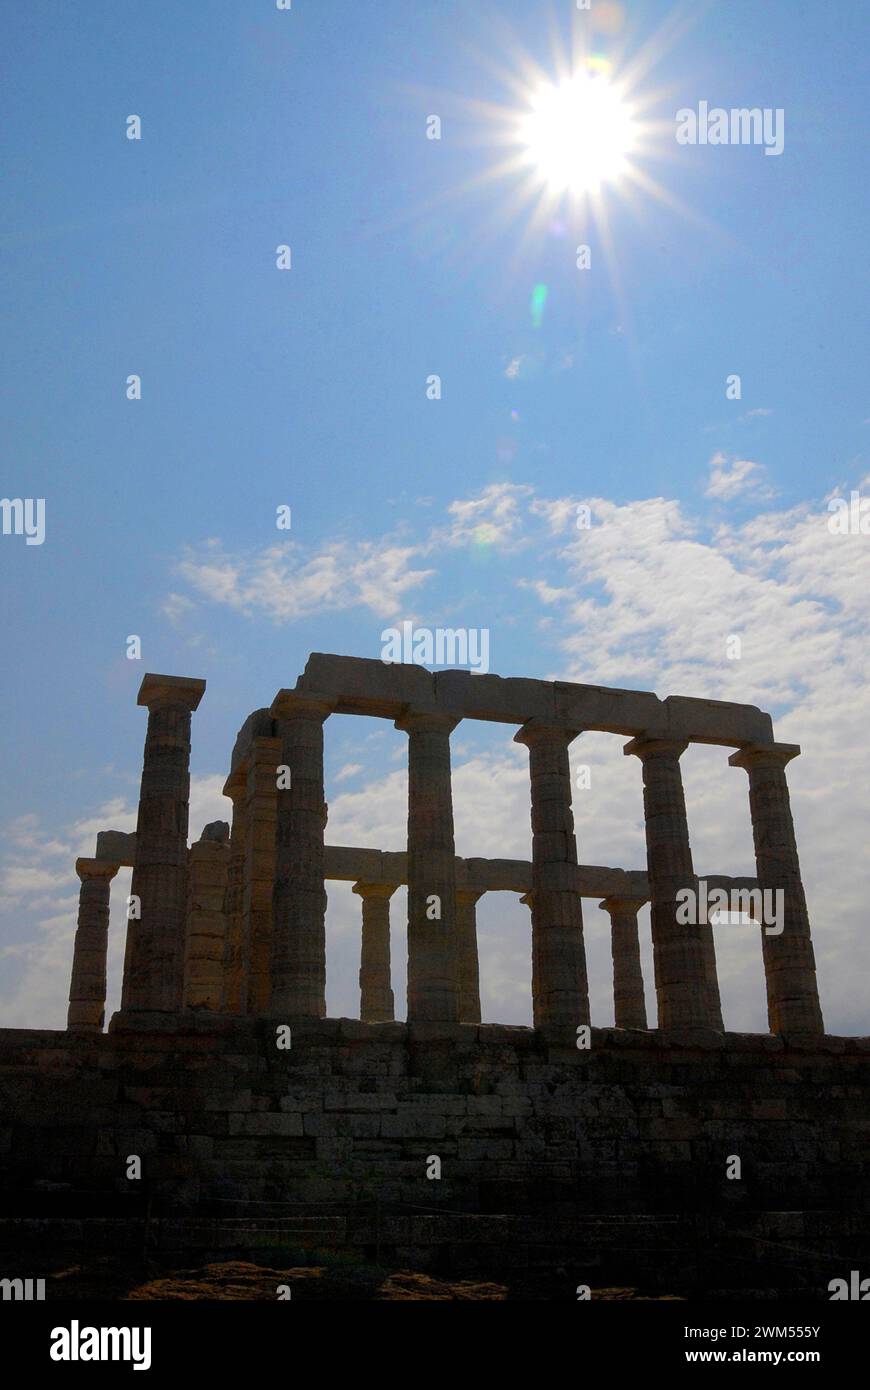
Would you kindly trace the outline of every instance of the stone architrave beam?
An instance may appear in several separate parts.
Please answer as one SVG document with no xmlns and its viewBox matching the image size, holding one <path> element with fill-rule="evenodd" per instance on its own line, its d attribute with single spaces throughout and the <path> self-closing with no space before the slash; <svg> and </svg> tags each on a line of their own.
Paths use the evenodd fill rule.
<svg viewBox="0 0 870 1390">
<path fill-rule="evenodd" d="M 445 670 L 433 673 L 416 664 L 312 653 L 296 686 L 299 695 L 311 690 L 335 700 L 335 712 L 398 719 L 407 707 L 441 713 L 458 720 L 467 718 L 521 725 L 531 721 L 637 737 L 641 735 L 738 747 L 748 743 L 769 743 L 774 740 L 770 716 L 755 706 L 677 696 L 661 699 L 653 693 L 564 682 L 554 682 L 476 674 L 463 670 Z"/>
</svg>

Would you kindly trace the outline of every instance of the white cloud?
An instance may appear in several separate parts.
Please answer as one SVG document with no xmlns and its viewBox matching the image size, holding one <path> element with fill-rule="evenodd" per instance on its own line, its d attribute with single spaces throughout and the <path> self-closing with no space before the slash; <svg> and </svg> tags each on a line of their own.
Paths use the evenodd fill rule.
<svg viewBox="0 0 870 1390">
<path fill-rule="evenodd" d="M 411 567 L 419 547 L 387 541 L 361 541 L 354 544 L 339 539 L 310 557 L 294 542 L 284 542 L 242 555 L 226 556 L 214 541 L 205 550 L 189 551 L 178 566 L 178 572 L 200 596 L 252 616 L 265 615 L 278 623 L 291 622 L 322 612 L 345 610 L 362 604 L 380 617 L 393 617 L 401 611 L 403 595 L 429 578 L 434 571 Z"/>
<path fill-rule="evenodd" d="M 362 763 L 351 763 L 343 766 L 334 776 L 334 780 L 338 782 L 349 780 L 365 769 Z"/>
<path fill-rule="evenodd" d="M 754 497 L 760 499 L 772 497 L 773 491 L 764 481 L 765 471 L 760 464 L 747 460 L 735 460 L 729 464 L 724 454 L 717 452 L 711 459 L 708 466 L 710 475 L 704 496 L 728 502 L 741 495 Z"/>
<path fill-rule="evenodd" d="M 556 669 L 540 676 L 758 704 L 774 713 L 778 738 L 801 743 L 804 751 L 788 771 L 819 966 L 823 1008 L 831 1031 L 867 1032 L 866 1005 L 858 983 L 870 973 L 870 938 L 865 925 L 870 876 L 865 846 L 870 765 L 866 694 L 870 679 L 870 542 L 866 536 L 831 536 L 823 503 L 765 512 L 739 524 L 722 523 L 711 533 L 675 499 L 652 498 L 621 504 L 590 497 L 594 524 L 581 533 L 573 525 L 578 500 L 537 498 L 527 486 L 499 485 L 452 505 L 449 534 L 458 545 L 472 538 L 485 520 L 516 553 L 514 581 L 546 606 Z M 135 809 L 119 798 L 67 825 L 43 826 L 25 811 L 7 829 L 6 896 L 11 897 L 3 989 L 3 1018 L 7 1025 L 62 1025 L 77 900 L 75 853 L 91 853 L 97 828 L 133 828 Z M 468 855 L 528 857 L 530 836 L 527 756 L 504 725 L 481 728 L 469 721 L 454 738 L 454 791 L 457 850 Z M 642 868 L 644 861 L 641 779 L 637 760 L 623 758 L 620 738 L 584 733 L 572 744 L 572 764 L 591 767 L 592 787 L 574 795 L 580 861 Z M 330 842 L 396 849 L 404 846 L 407 814 L 406 744 L 362 737 L 328 788 Z M 682 760 L 695 862 L 698 872 L 752 873 L 753 857 L 745 773 L 729 768 L 724 748 L 691 747 Z M 529 926 L 527 909 L 500 893 L 480 903 L 483 988 L 488 1019 L 529 1021 Z M 330 566 L 346 542 L 322 548 L 320 572 L 314 560 L 249 558 L 246 562 L 205 556 L 224 576 L 217 589 L 260 616 L 282 614 L 281 585 L 296 566 L 312 580 L 303 608 L 319 593 L 360 601 L 371 560 L 371 584 L 378 583 L 374 549 L 351 584 Z M 716 931 L 727 1025 L 745 1029 L 764 1029 L 763 976 L 758 938 L 735 927 Z M 343 888 L 331 885 L 328 933 L 329 1010 L 355 1012 L 360 903 Z M 612 1019 L 607 921 L 592 903 L 584 904 L 595 1022 Z M 191 836 L 210 820 L 231 818 L 219 773 L 192 780 Z M 113 886 L 113 987 L 116 991 L 123 935 L 123 874 Z M 402 980 L 402 897 L 393 900 L 397 1000 Z M 437 530 L 397 562 L 396 575 L 409 577 L 409 556 L 435 553 Z M 742 637 L 742 659 L 727 660 L 726 638 Z M 644 945 L 650 1017 L 654 1018 L 648 937 Z M 359 773 L 357 791 L 343 786 Z"/>
<path fill-rule="evenodd" d="M 530 486 L 510 483 L 498 483 L 487 486 L 475 497 L 453 501 L 447 509 L 453 521 L 446 532 L 437 532 L 430 540 L 430 544 L 443 541 L 452 546 L 463 546 L 475 543 L 491 544 L 503 549 L 514 547 L 520 540 L 524 514 L 520 505 L 534 492 Z"/>
</svg>

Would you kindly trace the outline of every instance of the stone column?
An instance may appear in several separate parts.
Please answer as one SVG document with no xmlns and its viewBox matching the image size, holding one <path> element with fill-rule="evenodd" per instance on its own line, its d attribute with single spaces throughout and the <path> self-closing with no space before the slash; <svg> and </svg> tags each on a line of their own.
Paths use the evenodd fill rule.
<svg viewBox="0 0 870 1390">
<path fill-rule="evenodd" d="M 531 983 L 533 1007 L 533 1018 L 534 1016 L 534 1002 L 539 996 L 538 975 L 537 940 L 534 930 L 533 903 L 533 894 L 531 890 L 520 897 L 520 902 L 529 909 L 531 926 Z"/>
<path fill-rule="evenodd" d="M 611 946 L 612 950 L 615 1027 L 647 1030 L 646 1005 L 639 947 L 637 914 L 644 900 L 617 898 L 607 898 L 598 905 L 609 914 L 611 921 Z"/>
<path fill-rule="evenodd" d="M 480 1023 L 481 1015 L 479 980 L 479 965 L 476 918 L 476 904 L 483 895 L 483 891 L 463 888 L 456 891 L 459 999 L 459 1022 Z"/>
<path fill-rule="evenodd" d="M 110 884 L 120 866 L 94 859 L 80 858 L 76 860 L 76 872 L 81 880 L 77 926 L 74 943 L 67 1026 L 71 1032 L 101 1032 L 105 1021 L 106 969 L 108 943 Z"/>
<path fill-rule="evenodd" d="M 324 1017 L 326 983 L 324 853 L 325 804 L 323 762 L 323 725 L 336 702 L 282 689 L 270 710 L 278 721 L 281 738 L 281 764 L 290 770 L 291 787 L 277 791 L 276 860 L 273 899 L 271 1011 L 289 1015 Z"/>
<path fill-rule="evenodd" d="M 191 712 L 197 708 L 205 689 L 205 680 L 148 674 L 144 675 L 137 702 L 149 710 L 140 795 L 131 896 L 140 902 L 141 917 L 128 922 L 121 1012 L 178 1013 L 182 1002 L 185 922 L 187 901 L 187 852 Z"/>
<path fill-rule="evenodd" d="M 819 1001 L 810 926 L 793 824 L 785 767 L 801 750 L 797 744 L 753 745 L 739 750 L 729 758 L 730 765 L 744 768 L 748 773 L 750 802 L 759 889 L 783 893 L 784 930 L 776 936 L 761 929 L 770 1029 L 775 1034 L 821 1034 L 825 1031 Z"/>
<path fill-rule="evenodd" d="M 276 862 L 276 832 L 279 798 L 277 786 L 277 768 L 282 762 L 281 739 L 263 734 L 252 737 L 247 767 L 245 794 L 245 859 L 242 884 L 242 920 L 241 1011 L 257 1018 L 269 1012 L 271 996 L 271 960 L 273 925 L 273 898 Z"/>
<path fill-rule="evenodd" d="M 713 1017 L 707 979 L 705 933 L 700 923 L 684 924 L 677 921 L 679 890 L 696 889 L 679 758 L 688 744 L 684 741 L 637 737 L 624 746 L 624 754 L 638 756 L 642 762 L 648 873 L 651 896 L 651 925 L 658 1010 L 658 1026 L 662 1029 L 685 1028 L 715 1029 L 718 1021 Z"/>
<path fill-rule="evenodd" d="M 232 800 L 233 812 L 224 909 L 226 928 L 221 999 L 221 1012 L 237 1015 L 243 1012 L 243 957 L 244 887 L 247 833 L 245 804 L 247 783 L 247 769 L 241 766 L 231 773 L 222 790 Z"/>
<path fill-rule="evenodd" d="M 718 1032 L 724 1030 L 713 927 L 708 921 L 699 925 L 706 986 L 708 1014 L 711 1027 Z"/>
<path fill-rule="evenodd" d="M 190 847 L 188 863 L 188 909 L 185 951 L 183 1005 L 187 1009 L 220 1012 L 223 987 L 223 972 L 226 937 L 225 903 L 230 855 L 228 823 L 216 821 L 205 828 L 200 839 Z"/>
<path fill-rule="evenodd" d="M 577 878 L 577 855 L 573 818 L 568 747 L 579 731 L 530 721 L 520 729 L 513 740 L 529 747 L 531 788 L 532 860 L 532 898 L 533 1013 L 535 1025 L 564 1024 L 573 1028 L 590 1022 L 581 900 Z"/>
<path fill-rule="evenodd" d="M 408 787 L 408 1021 L 456 1022 L 460 1016 L 457 964 L 456 880 L 450 749 L 450 735 L 459 720 L 439 713 L 408 711 L 394 726 L 409 735 Z"/>
<path fill-rule="evenodd" d="M 360 1017 L 363 1022 L 390 1022 L 394 1020 L 394 995 L 391 985 L 390 932 L 390 910 L 389 901 L 397 885 L 357 882 L 351 890 L 362 898 L 362 935 L 359 980 L 361 994 Z"/>
</svg>

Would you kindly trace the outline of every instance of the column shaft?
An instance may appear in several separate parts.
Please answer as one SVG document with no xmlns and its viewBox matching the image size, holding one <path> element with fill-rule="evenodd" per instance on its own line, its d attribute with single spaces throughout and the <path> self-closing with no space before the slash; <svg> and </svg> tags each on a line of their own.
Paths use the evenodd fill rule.
<svg viewBox="0 0 870 1390">
<path fill-rule="evenodd" d="M 458 958 L 459 1018 L 461 1022 L 477 1023 L 481 1022 L 481 1012 L 479 978 L 479 964 L 476 917 L 476 905 L 483 893 L 476 890 L 458 889 L 456 893 Z"/>
<path fill-rule="evenodd" d="M 408 1020 L 458 1021 L 459 995 L 457 980 L 456 883 L 450 751 L 450 734 L 457 721 L 443 715 L 410 712 L 395 724 L 409 735 L 408 786 Z"/>
<path fill-rule="evenodd" d="M 210 840 L 200 840 L 191 846 L 189 853 L 188 876 L 189 899 L 185 953 L 183 1005 L 187 1009 L 220 1012 L 222 1000 L 226 928 L 225 906 L 230 850 L 228 844 Z"/>
<path fill-rule="evenodd" d="M 273 897 L 276 867 L 276 842 L 279 795 L 277 788 L 277 767 L 282 761 L 281 739 L 258 734 L 252 740 L 249 758 L 245 791 L 245 855 L 242 886 L 242 921 L 241 1012 L 257 1017 L 267 1014 L 270 1007 L 272 980 L 271 973 L 273 922 Z"/>
<path fill-rule="evenodd" d="M 245 870 L 247 834 L 246 799 L 247 773 L 241 769 L 238 774 L 232 774 L 225 785 L 224 793 L 232 799 L 233 810 L 225 903 L 226 930 L 221 998 L 221 1012 L 237 1015 L 243 1012 L 243 943 Z"/>
<path fill-rule="evenodd" d="M 619 899 L 605 899 L 599 906 L 607 911 L 611 920 L 611 944 L 612 952 L 615 1026 L 620 1028 L 647 1029 L 647 1020 L 644 985 L 641 965 L 637 915 L 643 902 L 637 900 Z"/>
<path fill-rule="evenodd" d="M 394 1020 L 394 995 L 391 985 L 390 924 L 390 897 L 395 891 L 395 885 L 356 883 L 352 890 L 362 898 L 362 932 L 359 980 L 361 996 L 360 1017 L 363 1022 L 389 1022 Z"/>
<path fill-rule="evenodd" d="M 712 1014 L 704 941 L 705 933 L 699 922 L 684 924 L 677 920 L 679 890 L 696 889 L 679 758 L 687 743 L 638 737 L 625 746 L 625 753 L 637 755 L 642 761 L 648 872 L 651 895 L 651 924 L 658 1009 L 658 1026 L 662 1029 L 685 1028 L 715 1029 L 716 1021 Z"/>
<path fill-rule="evenodd" d="M 110 884 L 119 866 L 81 857 L 76 862 L 76 871 L 81 879 L 77 928 L 74 943 L 67 1026 L 70 1031 L 85 1032 L 101 1032 L 104 1024 L 107 981 L 106 968 L 108 943 Z"/>
<path fill-rule="evenodd" d="M 577 855 L 573 817 L 568 746 L 578 731 L 529 723 L 518 732 L 514 740 L 528 745 L 530 762 L 532 843 L 532 966 L 533 1008 L 535 1026 L 552 1023 L 573 1026 L 589 1023 L 588 989 L 581 902 L 577 879 Z"/>
<path fill-rule="evenodd" d="M 798 745 L 758 745 L 737 751 L 728 762 L 747 771 L 758 884 L 762 892 L 783 892 L 784 924 L 781 934 L 770 934 L 761 928 L 770 1031 L 783 1034 L 823 1034 L 824 1027 L 819 1000 L 813 948 L 785 771 L 786 763 L 801 752 Z"/>
<path fill-rule="evenodd" d="M 291 786 L 277 792 L 276 862 L 273 898 L 271 1009 L 293 1015 L 324 1017 L 326 1012 L 325 992 L 326 988 L 324 849 L 325 807 L 323 761 L 323 724 L 333 704 L 287 692 L 281 692 L 272 706 L 272 713 L 280 722 L 282 764 L 290 769 Z"/>
<path fill-rule="evenodd" d="M 144 754 L 131 894 L 140 903 L 141 917 L 129 919 L 121 1010 L 175 1013 L 182 1007 L 185 923 L 187 903 L 187 851 L 191 712 L 199 703 L 206 682 L 180 678 L 145 675 L 138 701 L 150 709 Z"/>
</svg>

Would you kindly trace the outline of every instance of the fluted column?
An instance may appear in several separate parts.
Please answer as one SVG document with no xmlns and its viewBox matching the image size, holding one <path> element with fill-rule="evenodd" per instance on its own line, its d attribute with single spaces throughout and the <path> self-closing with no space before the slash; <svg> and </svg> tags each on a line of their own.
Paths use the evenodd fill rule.
<svg viewBox="0 0 870 1390">
<path fill-rule="evenodd" d="M 646 1030 L 647 1021 L 644 985 L 641 965 L 637 915 L 645 900 L 618 898 L 607 898 L 598 905 L 610 915 L 612 953 L 615 1027 Z"/>
<path fill-rule="evenodd" d="M 532 951 L 533 1009 L 535 1026 L 552 1023 L 573 1026 L 589 1023 L 588 990 L 581 901 L 577 879 L 577 855 L 573 818 L 568 747 L 579 731 L 531 721 L 518 730 L 514 740 L 529 747 L 531 794 L 532 854 Z"/>
<path fill-rule="evenodd" d="M 770 1031 L 783 1034 L 823 1034 L 824 1028 L 818 993 L 814 954 L 785 772 L 786 764 L 801 752 L 799 745 L 755 745 L 739 750 L 729 758 L 729 764 L 747 770 L 758 885 L 762 891 L 783 891 L 784 925 L 781 934 L 770 934 L 761 928 Z"/>
<path fill-rule="evenodd" d="M 460 1017 L 457 966 L 455 856 L 449 736 L 459 720 L 445 715 L 410 711 L 395 724 L 409 736 L 408 785 L 408 1019 L 454 1022 Z"/>
<path fill-rule="evenodd" d="M 76 860 L 76 872 L 81 880 L 77 926 L 74 943 L 67 1026 L 71 1032 L 101 1032 L 104 1024 L 107 981 L 106 971 L 110 907 L 110 883 L 120 866 L 94 859 L 80 858 Z"/>
<path fill-rule="evenodd" d="M 185 1009 L 219 1012 L 222 1000 L 224 959 L 226 939 L 225 903 L 230 855 L 228 825 L 223 821 L 206 827 L 201 838 L 190 847 L 188 862 L 188 910 L 185 949 L 183 1004 Z"/>
<path fill-rule="evenodd" d="M 624 748 L 625 754 L 638 756 L 642 764 L 648 874 L 651 896 L 651 925 L 658 1010 L 658 1025 L 660 1029 L 685 1028 L 715 1029 L 718 1024 L 711 1011 L 704 929 L 699 922 L 684 924 L 677 922 L 678 892 L 696 887 L 679 759 L 687 742 L 642 737 L 631 740 Z"/>
<path fill-rule="evenodd" d="M 280 721 L 281 764 L 290 769 L 291 788 L 278 790 L 271 965 L 272 972 L 271 1009 L 291 1015 L 325 1017 L 325 991 L 326 986 L 324 852 L 325 807 L 323 761 L 323 724 L 336 702 L 283 689 L 276 698 L 270 713 Z"/>
<path fill-rule="evenodd" d="M 481 1019 L 478 943 L 477 939 L 476 906 L 484 891 L 461 888 L 456 890 L 459 1000 L 459 1018 L 460 1022 L 479 1023 Z"/>
<path fill-rule="evenodd" d="M 243 943 L 245 868 L 247 831 L 246 818 L 246 806 L 247 770 L 243 767 L 234 771 L 226 781 L 223 791 L 232 801 L 233 809 L 224 911 L 226 923 L 221 1000 L 221 1012 L 237 1015 L 243 1011 Z"/>
<path fill-rule="evenodd" d="M 277 768 L 282 762 L 282 744 L 279 738 L 265 734 L 252 737 L 248 759 L 245 792 L 245 858 L 242 883 L 242 920 L 241 1011 L 258 1018 L 269 1011 L 271 996 L 271 972 L 273 924 L 273 896 L 276 867 L 276 842 L 279 799 L 284 793 L 277 790 Z"/>
<path fill-rule="evenodd" d="M 182 1004 L 185 923 L 187 900 L 187 844 L 190 776 L 189 771 L 191 714 L 198 706 L 206 687 L 204 680 L 149 674 L 144 675 L 137 702 L 149 710 L 139 805 L 131 895 L 139 901 L 142 916 L 128 922 L 122 1001 L 122 1012 L 178 1013 Z"/>
<path fill-rule="evenodd" d="M 360 1017 L 363 1022 L 391 1022 L 395 1018 L 393 989 L 391 983 L 390 918 L 390 899 L 398 885 L 357 882 L 351 890 L 362 898 L 362 930 L 359 980 L 361 996 Z"/>
<path fill-rule="evenodd" d="M 520 902 L 528 908 L 530 914 L 531 936 L 532 949 L 531 954 L 531 987 L 533 1006 L 533 1019 L 534 1017 L 534 1001 L 539 997 L 538 978 L 538 971 L 537 940 L 534 930 L 533 907 L 533 894 L 531 890 L 519 898 Z"/>
<path fill-rule="evenodd" d="M 706 921 L 700 924 L 700 936 L 706 988 L 709 1024 L 715 1030 L 720 1032 L 724 1030 L 713 927 Z"/>
</svg>

